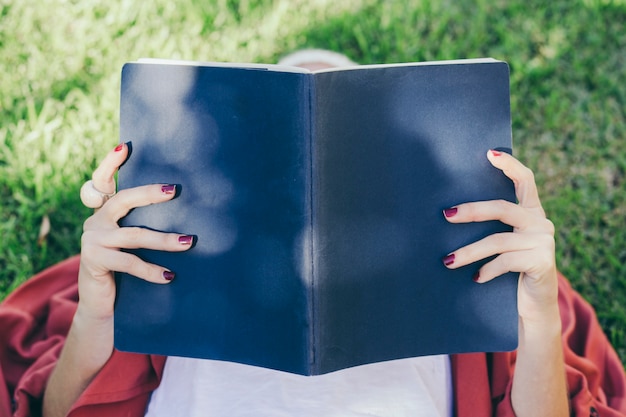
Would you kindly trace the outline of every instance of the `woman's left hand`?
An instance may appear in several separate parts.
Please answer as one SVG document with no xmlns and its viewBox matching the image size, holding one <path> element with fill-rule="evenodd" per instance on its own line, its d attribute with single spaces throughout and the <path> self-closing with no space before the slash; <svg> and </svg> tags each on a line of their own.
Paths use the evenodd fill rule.
<svg viewBox="0 0 626 417">
<path fill-rule="evenodd" d="M 558 303 L 558 281 L 555 262 L 554 226 L 546 217 L 540 202 L 532 171 L 510 155 L 496 151 L 489 151 L 487 156 L 490 162 L 514 182 L 518 204 L 506 201 L 490 201 L 465 203 L 444 211 L 446 218 L 453 223 L 476 222 L 498 220 L 513 227 L 513 232 L 494 234 L 457 250 L 443 259 L 448 268 L 455 268 L 496 255 L 494 259 L 482 266 L 474 278 L 479 283 L 485 283 L 509 271 L 520 273 L 518 288 L 519 340 L 510 399 L 515 416 L 548 416 L 553 417 L 569 415 L 564 358 L 562 349 L 561 322 Z"/>
<path fill-rule="evenodd" d="M 520 318 L 524 321 L 542 320 L 546 313 L 552 314 L 558 305 L 558 287 L 555 258 L 554 226 L 546 217 L 539 198 L 533 172 L 508 153 L 490 150 L 487 156 L 493 166 L 503 171 L 514 183 L 518 204 L 502 200 L 465 203 L 443 211 L 446 218 L 451 223 L 479 222 L 493 220 L 498 220 L 513 227 L 513 232 L 494 234 L 457 250 L 444 258 L 444 262 L 448 268 L 457 268 L 496 255 L 494 259 L 482 266 L 474 277 L 476 282 L 485 283 L 509 271 L 520 273 L 518 297 L 518 306 Z"/>
</svg>

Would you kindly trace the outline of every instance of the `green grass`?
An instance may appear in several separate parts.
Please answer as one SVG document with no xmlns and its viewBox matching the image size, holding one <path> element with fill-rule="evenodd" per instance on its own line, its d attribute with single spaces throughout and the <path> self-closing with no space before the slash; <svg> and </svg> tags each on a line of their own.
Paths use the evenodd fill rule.
<svg viewBox="0 0 626 417">
<path fill-rule="evenodd" d="M 6 0 L 0 3 L 0 148 L 0 298 L 37 271 L 78 251 L 82 221 L 90 212 L 81 206 L 77 191 L 103 154 L 117 143 L 119 71 L 124 62 L 142 57 L 237 61 L 272 62 L 286 52 L 305 46 L 324 47 L 346 52 L 352 58 L 363 63 L 411 61 L 491 56 L 510 62 L 515 153 L 535 171 L 545 207 L 557 227 L 559 267 L 596 308 L 604 329 L 626 364 L 626 82 L 626 0 L 487 1 L 297 0 L 202 0 L 137 2 L 124 0 L 106 2 L 67 0 Z M 51 220 L 51 233 L 38 243 L 39 228 L 45 215 Z"/>
</svg>

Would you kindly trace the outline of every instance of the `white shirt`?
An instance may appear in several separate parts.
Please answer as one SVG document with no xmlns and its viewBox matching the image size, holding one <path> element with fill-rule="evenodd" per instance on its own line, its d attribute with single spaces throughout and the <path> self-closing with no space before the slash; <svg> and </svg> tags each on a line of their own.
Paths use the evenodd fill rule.
<svg viewBox="0 0 626 417">
<path fill-rule="evenodd" d="M 439 355 L 399 360 L 365 365 L 318 376 L 304 376 L 239 364 L 209 360 L 172 357 L 167 359 L 161 384 L 153 393 L 146 413 L 146 417 L 168 417 L 175 416 L 198 417 L 287 416 L 310 417 L 354 417 L 359 416 L 398 417 L 411 416 L 452 417 L 452 386 L 449 356 Z"/>
</svg>

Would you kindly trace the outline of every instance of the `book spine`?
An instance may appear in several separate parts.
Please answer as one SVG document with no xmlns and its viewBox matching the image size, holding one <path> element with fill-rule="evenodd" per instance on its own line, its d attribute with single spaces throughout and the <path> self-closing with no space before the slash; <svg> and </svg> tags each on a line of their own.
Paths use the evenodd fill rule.
<svg viewBox="0 0 626 417">
<path fill-rule="evenodd" d="M 305 246 L 309 252 L 305 258 L 309 260 L 309 280 L 308 293 L 309 337 L 309 374 L 314 375 L 318 374 L 317 352 L 318 348 L 317 302 L 316 279 L 316 242 L 315 193 L 315 146 L 316 128 L 315 117 L 316 109 L 315 78 L 312 74 L 308 74 L 306 85 L 308 92 L 308 101 L 306 120 L 308 126 L 306 138 L 307 138 L 308 155 L 307 159 L 308 163 L 307 172 L 307 195 L 306 202 L 309 219 L 308 230 L 306 237 L 309 243 Z"/>
</svg>

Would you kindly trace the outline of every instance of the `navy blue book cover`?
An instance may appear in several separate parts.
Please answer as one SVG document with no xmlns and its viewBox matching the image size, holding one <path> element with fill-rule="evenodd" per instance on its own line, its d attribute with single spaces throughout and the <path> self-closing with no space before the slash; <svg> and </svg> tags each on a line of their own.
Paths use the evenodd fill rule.
<svg viewBox="0 0 626 417">
<path fill-rule="evenodd" d="M 119 189 L 151 183 L 179 183 L 180 194 L 170 202 L 134 209 L 120 224 L 198 236 L 195 246 L 183 254 L 138 250 L 139 257 L 174 270 L 177 278 L 169 285 L 153 284 L 119 273 L 115 313 L 115 347 L 125 351 L 226 360 L 307 375 L 321 374 L 367 363 L 431 354 L 513 350 L 517 345 L 516 275 L 511 273 L 488 284 L 476 285 L 471 278 L 479 264 L 449 271 L 440 261 L 447 253 L 490 234 L 511 229 L 497 222 L 456 225 L 446 223 L 441 210 L 462 202 L 495 199 L 515 200 L 513 184 L 489 164 L 485 155 L 489 148 L 511 149 L 508 64 L 493 60 L 464 60 L 438 63 L 370 66 L 314 73 L 283 70 L 274 66 L 235 66 L 156 61 L 128 63 L 122 70 L 120 140 L 132 143 L 132 155 L 119 171 Z"/>
</svg>

